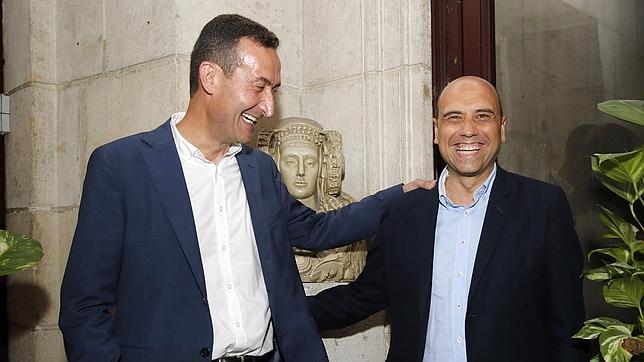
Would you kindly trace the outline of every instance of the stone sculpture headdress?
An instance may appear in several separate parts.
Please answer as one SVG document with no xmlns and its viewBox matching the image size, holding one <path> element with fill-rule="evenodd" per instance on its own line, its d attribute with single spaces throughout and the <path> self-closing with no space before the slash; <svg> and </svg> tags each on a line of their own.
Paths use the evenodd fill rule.
<svg viewBox="0 0 644 362">
<path fill-rule="evenodd" d="M 321 199 L 327 196 L 337 197 L 341 195 L 341 185 L 344 174 L 344 157 L 342 151 L 342 140 L 339 132 L 331 130 L 324 130 L 320 124 L 310 119 L 295 117 L 290 117 L 278 121 L 275 129 L 259 131 L 257 147 L 272 156 L 279 166 L 279 148 L 280 144 L 293 140 L 303 140 L 318 145 L 319 149 L 321 169 L 320 173 L 321 183 L 318 184 L 318 195 Z"/>
</svg>

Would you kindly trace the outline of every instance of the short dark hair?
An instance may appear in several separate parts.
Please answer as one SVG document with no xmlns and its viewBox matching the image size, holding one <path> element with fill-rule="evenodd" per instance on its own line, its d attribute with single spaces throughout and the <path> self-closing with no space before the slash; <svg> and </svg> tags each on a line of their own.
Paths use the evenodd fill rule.
<svg viewBox="0 0 644 362">
<path fill-rule="evenodd" d="M 279 46 L 279 40 L 276 35 L 261 24 L 237 14 L 223 14 L 214 18 L 205 25 L 198 38 L 191 53 L 190 68 L 190 92 L 191 96 L 197 92 L 199 81 L 199 66 L 204 61 L 212 61 L 219 65 L 227 77 L 240 65 L 237 50 L 237 46 L 240 39 L 246 37 L 264 47 L 275 49 Z"/>
</svg>

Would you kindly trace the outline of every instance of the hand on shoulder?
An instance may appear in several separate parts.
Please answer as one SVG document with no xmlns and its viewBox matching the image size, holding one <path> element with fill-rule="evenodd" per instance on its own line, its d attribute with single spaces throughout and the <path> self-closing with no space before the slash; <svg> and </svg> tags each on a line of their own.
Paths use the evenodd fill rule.
<svg viewBox="0 0 644 362">
<path fill-rule="evenodd" d="M 425 188 L 423 189 L 429 190 L 433 189 L 436 185 L 436 180 L 420 179 L 416 179 L 412 181 L 403 185 L 403 192 L 408 192 L 414 190 L 418 188 Z"/>
</svg>

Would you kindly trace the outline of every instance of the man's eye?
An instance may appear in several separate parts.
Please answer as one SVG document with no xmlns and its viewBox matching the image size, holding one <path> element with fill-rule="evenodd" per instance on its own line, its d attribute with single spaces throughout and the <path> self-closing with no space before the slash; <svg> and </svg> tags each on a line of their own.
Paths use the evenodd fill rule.
<svg viewBox="0 0 644 362">
<path fill-rule="evenodd" d="M 479 120 L 484 121 L 489 120 L 491 117 L 491 115 L 487 114 L 480 114 L 475 117 Z"/>
</svg>

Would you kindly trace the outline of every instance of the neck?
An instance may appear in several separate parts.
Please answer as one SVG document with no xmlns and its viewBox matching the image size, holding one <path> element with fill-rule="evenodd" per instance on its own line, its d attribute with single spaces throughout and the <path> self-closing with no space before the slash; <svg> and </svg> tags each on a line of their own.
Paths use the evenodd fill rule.
<svg viewBox="0 0 644 362">
<path fill-rule="evenodd" d="M 195 95 L 190 101 L 188 108 L 184 117 L 177 125 L 177 129 L 186 140 L 199 149 L 206 159 L 212 162 L 216 163 L 220 161 L 231 146 L 231 144 L 221 140 L 216 136 L 221 133 L 212 125 L 216 122 L 210 122 L 207 113 L 206 108 L 202 106 L 203 103 Z"/>
<path fill-rule="evenodd" d="M 482 185 L 492 172 L 492 168 L 490 170 L 482 174 L 474 176 L 467 176 L 459 175 L 451 170 L 445 182 L 445 192 L 451 201 L 458 205 L 470 206 L 473 202 L 473 196 L 475 191 Z"/>
</svg>

